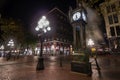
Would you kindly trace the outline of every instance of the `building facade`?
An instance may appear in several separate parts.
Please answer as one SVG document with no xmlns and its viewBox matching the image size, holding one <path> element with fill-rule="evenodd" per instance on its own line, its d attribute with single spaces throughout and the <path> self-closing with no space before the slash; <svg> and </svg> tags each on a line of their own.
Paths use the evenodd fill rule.
<svg viewBox="0 0 120 80">
<path fill-rule="evenodd" d="M 47 32 L 44 36 L 44 40 L 43 45 L 44 46 L 43 49 L 43 54 L 51 54 L 55 55 L 60 53 L 61 50 L 65 55 L 66 55 L 70 54 L 72 49 L 72 37 L 73 39 L 72 34 L 72 27 L 69 22 L 68 16 L 62 12 L 62 11 L 55 7 L 56 8 L 54 8 L 46 14 L 46 16 L 50 23 L 51 31 Z"/>
<path fill-rule="evenodd" d="M 114 50 L 115 49 L 119 49 L 120 47 L 120 0 L 104 0 L 106 1 L 101 4 L 100 5 L 101 10 L 105 21 L 106 30 L 107 34 L 107 38 L 109 42 L 109 47 Z"/>
</svg>

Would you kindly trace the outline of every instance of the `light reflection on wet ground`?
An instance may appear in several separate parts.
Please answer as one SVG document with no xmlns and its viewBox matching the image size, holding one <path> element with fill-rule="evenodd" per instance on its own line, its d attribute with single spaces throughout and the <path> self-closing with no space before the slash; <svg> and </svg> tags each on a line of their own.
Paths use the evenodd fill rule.
<svg viewBox="0 0 120 80">
<path fill-rule="evenodd" d="M 0 80 L 69 80 L 67 79 L 72 80 L 119 80 L 120 78 L 119 73 L 120 75 L 120 60 L 119 58 L 120 56 L 101 56 L 97 58 L 97 60 L 101 69 L 98 72 L 94 59 L 91 59 L 92 63 L 92 70 L 93 72 L 92 77 L 90 77 L 80 74 L 81 73 L 72 72 L 70 67 L 70 63 L 68 62 L 63 61 L 63 67 L 60 67 L 59 64 L 59 60 L 57 57 L 56 60 L 46 59 L 45 62 L 45 70 L 40 71 L 36 71 L 36 65 L 37 63 L 35 59 L 37 58 L 31 58 L 23 60 L 24 61 L 26 60 L 30 62 L 24 62 L 23 64 L 22 60 L 18 60 L 19 63 L 9 64 L 0 66 Z"/>
</svg>

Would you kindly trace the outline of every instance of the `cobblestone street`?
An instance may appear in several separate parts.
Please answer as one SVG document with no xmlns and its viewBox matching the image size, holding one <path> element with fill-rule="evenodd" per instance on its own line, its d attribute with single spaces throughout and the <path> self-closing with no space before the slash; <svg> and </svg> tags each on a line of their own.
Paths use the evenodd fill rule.
<svg viewBox="0 0 120 80">
<path fill-rule="evenodd" d="M 119 62 L 120 64 L 119 56 L 114 56 L 108 55 L 110 56 L 102 56 L 98 57 L 98 62 L 101 69 L 100 70 L 99 72 L 96 68 L 98 67 L 96 67 L 94 59 L 90 59 L 90 60 L 92 64 L 92 70 L 93 72 L 91 77 L 80 73 L 74 72 L 71 71 L 70 64 L 69 62 L 65 62 L 64 60 L 63 65 L 63 67 L 60 67 L 59 65 L 59 61 L 57 59 L 52 61 L 53 60 L 45 60 L 45 70 L 37 71 L 36 72 L 37 58 L 28 57 L 21 60 L 21 59 L 14 61 L 7 61 L 9 62 L 4 61 L 2 62 L 1 60 L 0 67 L 0 80 L 119 80 L 120 78 L 119 73 L 120 75 L 120 66 Z M 26 63 L 25 61 L 26 59 Z M 4 62 L 6 63 L 3 63 Z"/>
</svg>

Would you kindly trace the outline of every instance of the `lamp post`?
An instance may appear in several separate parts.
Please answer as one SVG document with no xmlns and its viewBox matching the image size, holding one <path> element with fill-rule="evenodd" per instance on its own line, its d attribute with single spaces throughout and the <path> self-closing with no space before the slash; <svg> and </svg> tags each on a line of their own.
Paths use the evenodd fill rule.
<svg viewBox="0 0 120 80">
<path fill-rule="evenodd" d="M 91 39 L 89 39 L 88 42 L 88 46 L 92 47 L 94 45 L 94 41 Z"/>
<path fill-rule="evenodd" d="M 94 57 L 95 62 L 98 70 L 100 70 L 99 64 L 98 64 L 97 60 L 97 56 L 96 49 L 92 46 L 94 45 L 94 41 L 91 39 L 88 40 L 88 46 L 89 44 L 91 51 L 90 49 L 91 53 L 94 53 L 95 54 Z"/>
<path fill-rule="evenodd" d="M 90 54 L 92 55 L 92 52 L 96 51 L 93 49 L 95 48 L 92 48 L 94 44 L 94 41 L 91 39 L 89 39 L 87 44 L 89 47 Z"/>
<path fill-rule="evenodd" d="M 49 21 L 45 18 L 47 17 L 43 16 L 42 17 L 38 22 L 38 24 L 36 28 L 34 29 L 37 31 L 39 31 L 38 37 L 40 38 L 40 42 L 41 44 L 40 48 L 40 52 L 37 65 L 36 70 L 43 70 L 44 68 L 44 64 L 43 51 L 43 34 L 46 33 L 46 32 L 51 30 L 51 28 L 49 26 Z"/>
<path fill-rule="evenodd" d="M 13 39 L 10 39 L 10 40 L 7 45 L 8 46 L 10 46 L 10 51 L 11 53 L 11 49 L 14 47 L 14 43 Z"/>
<path fill-rule="evenodd" d="M 1 56 L 5 55 L 4 54 L 4 45 L 2 45 L 1 44 L 0 49 L 2 53 L 0 55 Z"/>
<path fill-rule="evenodd" d="M 13 39 L 10 39 L 10 40 L 7 45 L 8 46 L 10 47 L 10 51 L 7 57 L 7 61 L 10 59 L 11 55 L 12 48 L 14 47 L 14 43 Z"/>
</svg>

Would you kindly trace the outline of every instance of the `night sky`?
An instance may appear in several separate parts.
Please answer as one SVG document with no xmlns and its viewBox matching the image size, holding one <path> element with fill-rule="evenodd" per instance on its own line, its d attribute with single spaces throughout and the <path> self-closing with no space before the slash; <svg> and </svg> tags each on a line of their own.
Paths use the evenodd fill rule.
<svg viewBox="0 0 120 80">
<path fill-rule="evenodd" d="M 75 7 L 76 1 L 77 0 L 0 0 L 0 11 L 2 12 L 0 12 L 2 16 L 7 17 L 9 17 L 22 20 L 22 22 L 23 22 L 28 26 L 30 26 L 34 20 L 38 19 L 39 18 L 43 15 L 45 14 L 52 9 L 52 8 L 57 7 L 65 13 L 67 14 L 68 12 L 69 6 Z"/>
<path fill-rule="evenodd" d="M 68 14 L 69 6 L 72 6 L 74 9 L 76 5 L 76 0 L 0 0 L 0 12 L 2 16 L 2 17 L 6 17 L 16 19 L 22 20 L 21 21 L 27 29 L 30 28 L 33 30 L 34 27 L 36 27 L 38 21 L 41 17 L 42 16 L 45 14 L 46 14 L 52 9 L 55 7 L 57 7 L 61 10 L 66 14 Z M 102 1 L 104 0 L 99 0 Z"/>
</svg>

